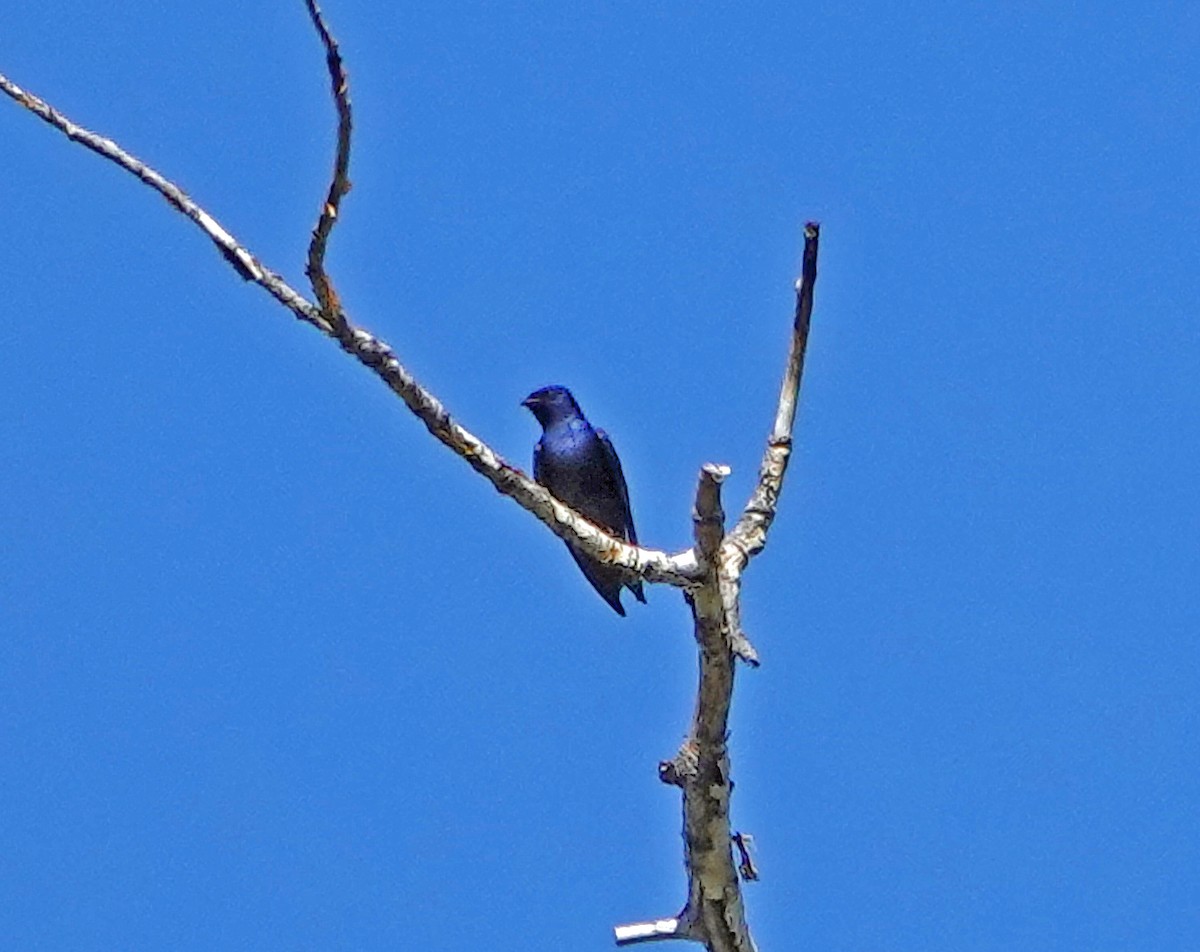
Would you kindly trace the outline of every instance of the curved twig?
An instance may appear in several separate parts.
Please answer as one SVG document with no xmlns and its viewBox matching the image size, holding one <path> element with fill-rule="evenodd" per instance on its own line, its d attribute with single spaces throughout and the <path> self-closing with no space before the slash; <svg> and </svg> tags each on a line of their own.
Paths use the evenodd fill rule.
<svg viewBox="0 0 1200 952">
<path fill-rule="evenodd" d="M 324 261 L 328 239 L 338 218 L 341 201 L 352 187 L 348 177 L 351 145 L 352 119 L 348 79 L 337 42 L 329 30 L 316 0 L 305 0 L 310 17 L 323 43 L 326 53 L 326 61 L 338 117 L 336 156 L 330 186 L 309 246 L 306 272 L 322 312 L 331 325 L 342 325 L 346 318 L 341 312 L 340 300 L 324 267 Z"/>
</svg>

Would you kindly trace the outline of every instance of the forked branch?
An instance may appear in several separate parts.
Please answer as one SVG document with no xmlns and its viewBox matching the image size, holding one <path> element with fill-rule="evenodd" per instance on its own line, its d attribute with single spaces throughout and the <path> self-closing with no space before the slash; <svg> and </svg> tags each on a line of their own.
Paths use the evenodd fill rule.
<svg viewBox="0 0 1200 952">
<path fill-rule="evenodd" d="M 348 82 L 340 52 L 315 0 L 304 1 L 323 44 L 338 118 L 337 146 L 331 182 L 308 247 L 306 270 L 317 302 L 310 302 L 265 265 L 179 187 L 109 139 L 77 125 L 48 104 L 0 75 L 0 91 L 73 140 L 136 176 L 200 228 L 243 279 L 258 284 L 298 318 L 318 329 L 380 378 L 439 441 L 558 536 L 599 561 L 620 566 L 646 580 L 680 587 L 691 606 L 701 668 L 695 712 L 688 737 L 674 758 L 659 765 L 660 779 L 682 789 L 688 898 L 680 915 L 616 928 L 620 945 L 672 938 L 703 942 L 710 952 L 753 952 L 754 946 L 746 923 L 738 875 L 758 877 L 743 836 L 732 832 L 728 811 L 732 789 L 726 736 L 737 658 L 756 665 L 758 656 L 740 628 L 740 577 L 751 557 L 763 549 L 773 519 L 791 451 L 792 434 L 813 301 L 819 233 L 816 223 L 806 225 L 804 263 L 799 281 L 791 344 L 773 430 L 765 451 L 756 488 L 733 530 L 727 533 L 720 492 L 729 468 L 707 464 L 701 471 L 694 511 L 695 546 L 677 554 L 627 544 L 604 532 L 552 496 L 452 418 L 441 403 L 414 378 L 386 343 L 350 321 L 324 265 L 328 241 L 350 187 L 349 170 L 352 121 Z M 735 867 L 730 841 L 738 842 L 740 859 Z"/>
<path fill-rule="evenodd" d="M 673 759 L 659 763 L 660 780 L 683 791 L 683 834 L 689 885 L 687 902 L 679 915 L 616 927 L 615 936 L 619 945 L 685 938 L 704 943 L 709 952 L 754 952 L 755 946 L 747 924 L 739 877 L 748 881 L 759 878 L 745 835 L 732 830 L 729 803 L 733 787 L 726 741 L 737 659 L 756 665 L 758 656 L 740 628 L 741 575 L 751 556 L 762 550 L 777 506 L 788 459 L 805 354 L 815 286 L 819 225 L 807 224 L 802 273 L 796 284 L 796 307 L 791 341 L 774 425 L 756 487 L 736 527 L 726 535 L 719 491 L 729 468 L 707 465 L 701 470 L 694 513 L 695 547 L 704 582 L 688 593 L 698 648 L 700 673 L 695 712 L 689 734 Z"/>
<path fill-rule="evenodd" d="M 504 495 L 514 500 L 560 537 L 603 562 L 620 566 L 648 580 L 685 588 L 693 584 L 697 574 L 694 554 L 689 550 L 676 554 L 630 545 L 606 533 L 557 500 L 452 418 L 443 405 L 411 375 L 386 342 L 349 322 L 339 304 L 340 321 L 331 322 L 318 306 L 305 299 L 276 273 L 265 266 L 210 214 L 195 203 L 182 189 L 111 140 L 77 125 L 38 97 L 25 91 L 0 73 L 0 90 L 70 138 L 136 176 L 197 225 L 245 280 L 257 283 L 298 318 L 338 341 L 340 346 L 383 380 L 439 441 L 446 445 Z"/>
</svg>

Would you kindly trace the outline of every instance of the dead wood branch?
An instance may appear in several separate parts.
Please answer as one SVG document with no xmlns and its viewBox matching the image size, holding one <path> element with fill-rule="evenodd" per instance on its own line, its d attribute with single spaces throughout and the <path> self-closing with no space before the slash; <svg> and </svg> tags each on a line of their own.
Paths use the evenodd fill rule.
<svg viewBox="0 0 1200 952">
<path fill-rule="evenodd" d="M 318 303 L 311 303 L 266 266 L 179 187 L 109 139 L 77 125 L 41 99 L 0 75 L 0 91 L 71 139 L 136 176 L 200 228 L 242 278 L 258 284 L 299 319 L 323 332 L 386 384 L 438 440 L 558 536 L 599 561 L 620 566 L 646 580 L 680 587 L 691 608 L 699 658 L 699 683 L 693 719 L 687 738 L 674 758 L 659 765 L 660 779 L 682 789 L 685 860 L 689 884 L 687 902 L 679 915 L 616 928 L 618 945 L 677 938 L 702 942 L 710 952 L 754 952 L 743 903 L 739 870 L 747 880 L 758 876 L 743 835 L 732 833 L 729 814 L 732 785 L 726 740 L 737 659 L 757 665 L 757 654 L 740 628 L 741 575 L 751 559 L 765 546 L 791 453 L 793 429 L 813 303 L 819 232 L 816 223 L 806 225 L 802 274 L 796 285 L 796 306 L 791 343 L 775 419 L 754 492 L 732 531 L 726 532 L 720 490 L 729 468 L 708 464 L 701 470 L 693 513 L 695 546 L 677 554 L 627 544 L 609 535 L 554 498 L 451 417 L 443 405 L 411 375 L 388 344 L 350 321 L 324 265 L 328 242 L 350 184 L 349 169 L 352 123 L 348 81 L 339 49 L 315 0 L 304 0 L 324 48 L 338 120 L 335 161 L 330 185 L 309 244 L 306 270 Z"/>
<path fill-rule="evenodd" d="M 759 878 L 744 834 L 733 832 L 730 820 L 730 800 L 733 788 L 727 744 L 728 726 L 737 659 L 757 665 L 757 655 L 740 628 L 741 574 L 751 557 L 765 547 L 767 530 L 774 517 L 787 466 L 813 302 L 820 226 L 811 222 L 806 227 L 802 273 L 796 284 L 796 307 L 790 346 L 775 420 L 756 487 L 736 527 L 726 535 L 719 488 L 729 469 L 708 464 L 701 470 L 694 513 L 697 564 L 703 573 L 703 583 L 685 594 L 692 609 L 700 672 L 695 712 L 689 735 L 673 759 L 659 764 L 660 780 L 683 789 L 683 832 L 689 887 L 687 903 L 678 916 L 621 926 L 614 931 L 619 945 L 674 939 L 689 939 L 704 943 L 709 952 L 754 952 L 755 946 L 747 924 L 739 874 L 748 881 Z M 732 853 L 737 844 L 737 863 Z"/>
</svg>

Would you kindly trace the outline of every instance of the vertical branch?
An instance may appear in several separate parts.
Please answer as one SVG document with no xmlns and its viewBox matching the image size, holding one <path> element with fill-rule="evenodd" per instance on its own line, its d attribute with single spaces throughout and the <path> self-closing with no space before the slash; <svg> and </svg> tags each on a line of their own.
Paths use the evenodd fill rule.
<svg viewBox="0 0 1200 952">
<path fill-rule="evenodd" d="M 331 33 L 315 0 L 305 0 L 310 16 L 326 50 L 326 62 L 338 116 L 337 144 L 334 168 L 328 192 L 310 241 L 306 270 L 322 313 L 332 326 L 344 330 L 346 320 L 341 311 L 340 301 L 324 266 L 327 242 L 339 215 L 341 200 L 350 190 L 351 184 L 348 177 L 351 145 L 352 119 L 348 80 L 338 45 Z"/>
<path fill-rule="evenodd" d="M 816 274 L 819 225 L 807 223 L 801 278 L 796 282 L 796 305 L 788 356 L 775 419 L 754 492 L 735 528 L 726 535 L 719 490 L 730 469 L 707 464 L 701 470 L 693 517 L 698 584 L 684 591 L 692 612 L 699 657 L 699 683 L 690 734 L 673 759 L 659 763 L 659 779 L 682 790 L 685 862 L 689 883 L 687 903 L 677 916 L 619 926 L 614 930 L 618 945 L 684 938 L 703 943 L 708 952 L 756 952 L 747 923 L 739 876 L 750 882 L 759 876 L 750 850 L 751 836 L 731 831 L 730 814 L 731 781 L 727 737 L 737 658 L 756 666 L 759 658 L 742 631 L 740 620 L 741 575 L 751 556 L 762 550 L 775 512 L 791 449 L 792 433 L 809 331 Z"/>
<path fill-rule="evenodd" d="M 725 514 L 721 504 L 720 491 L 723 482 L 731 473 L 730 467 L 708 463 L 702 467 L 697 491 L 696 503 L 693 512 L 694 533 L 698 566 L 701 574 L 710 572 L 723 540 Z"/>
<path fill-rule="evenodd" d="M 720 556 L 721 582 L 726 604 L 730 643 L 735 654 L 754 667 L 758 665 L 758 656 L 741 626 L 740 600 L 741 576 L 751 558 L 765 547 L 769 530 L 774 520 L 793 445 L 792 436 L 809 334 L 814 297 L 819 246 L 819 223 L 809 221 L 804 228 L 805 239 L 801 275 L 795 284 L 796 296 L 792 333 L 774 423 L 761 464 L 757 483 L 738 522 L 726 539 Z"/>
<path fill-rule="evenodd" d="M 621 926 L 614 931 L 618 945 L 672 939 L 689 939 L 703 943 L 710 952 L 754 952 L 731 848 L 730 801 L 732 786 L 726 742 L 735 671 L 735 658 L 730 649 L 726 605 L 722 592 L 719 558 L 726 533 L 720 495 L 721 484 L 729 472 L 728 467 L 707 464 L 701 469 L 693 517 L 697 560 L 703 572 L 702 583 L 685 594 L 692 612 L 699 659 L 699 681 L 695 708 L 689 735 L 674 758 L 659 764 L 659 779 L 682 790 L 684 855 L 689 882 L 687 903 L 679 916 Z"/>
</svg>

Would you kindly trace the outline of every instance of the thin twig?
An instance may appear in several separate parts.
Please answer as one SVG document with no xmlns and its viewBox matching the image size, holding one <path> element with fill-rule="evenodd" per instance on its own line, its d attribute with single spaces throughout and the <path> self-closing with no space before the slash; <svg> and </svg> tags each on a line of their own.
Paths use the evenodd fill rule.
<svg viewBox="0 0 1200 952">
<path fill-rule="evenodd" d="M 729 535 L 744 551 L 748 561 L 765 546 L 767 533 L 774 519 L 792 447 L 792 435 L 808 340 L 817 270 L 819 243 L 819 223 L 809 221 L 804 228 L 805 240 L 801 277 L 796 281 L 796 303 L 792 337 L 773 428 L 761 463 L 758 482 L 737 524 Z"/>
<path fill-rule="evenodd" d="M 316 308 L 293 290 L 276 274 L 266 268 L 223 227 L 188 196 L 183 190 L 109 139 L 77 125 L 38 97 L 22 89 L 0 74 L 0 90 L 72 140 L 125 169 L 165 198 L 171 206 L 194 222 L 211 240 L 225 259 L 246 280 L 259 284 L 300 319 L 327 333 L 331 330 Z"/>
<path fill-rule="evenodd" d="M 614 937 L 618 946 L 623 946 L 672 939 L 694 939 L 695 937 L 685 930 L 684 925 L 678 918 L 670 917 L 664 919 L 621 925 L 614 928 Z"/>
<path fill-rule="evenodd" d="M 742 573 L 751 559 L 765 547 L 769 530 L 774 520 L 793 445 L 793 430 L 802 378 L 812 312 L 819 246 L 819 223 L 810 222 L 805 225 L 805 243 L 800 277 L 795 284 L 796 300 L 792 334 L 773 427 L 760 467 L 759 478 L 740 518 L 723 545 L 720 559 L 723 596 L 726 604 L 729 640 L 734 654 L 752 666 L 759 665 L 758 655 L 741 625 L 740 593 Z"/>
<path fill-rule="evenodd" d="M 738 853 L 738 867 L 739 873 L 744 881 L 758 881 L 760 877 L 759 872 L 753 856 L 754 850 L 753 839 L 752 835 L 734 831 L 732 841 Z"/>
<path fill-rule="evenodd" d="M 326 61 L 338 117 L 336 156 L 330 185 L 309 245 L 306 271 L 323 314 L 331 325 L 343 324 L 346 319 L 341 312 L 340 300 L 325 269 L 324 262 L 328 239 L 338 218 L 342 198 L 351 190 L 351 184 L 348 178 L 351 146 L 352 118 L 348 79 L 336 39 L 332 35 L 315 0 L 305 0 L 310 16 L 326 50 Z"/>
</svg>

